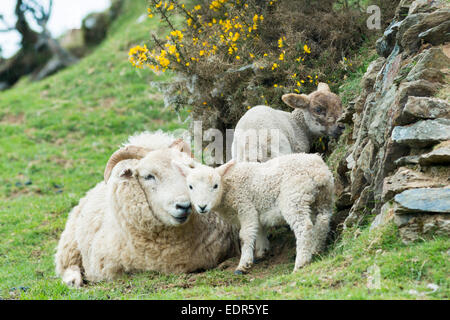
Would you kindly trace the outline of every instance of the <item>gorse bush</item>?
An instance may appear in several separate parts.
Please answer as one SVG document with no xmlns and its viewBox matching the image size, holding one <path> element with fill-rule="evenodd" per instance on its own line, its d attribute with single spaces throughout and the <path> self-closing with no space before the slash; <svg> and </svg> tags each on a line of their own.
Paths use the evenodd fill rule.
<svg viewBox="0 0 450 320">
<path fill-rule="evenodd" d="M 130 49 L 130 62 L 138 68 L 147 67 L 156 72 L 174 71 L 177 76 L 162 88 L 165 94 L 165 104 L 177 110 L 187 107 L 194 120 L 202 120 L 204 128 L 216 128 L 223 131 L 227 128 L 233 128 L 242 115 L 251 107 L 262 104 L 287 110 L 280 99 L 283 94 L 291 92 L 308 93 L 316 89 L 318 82 L 326 82 L 335 88 L 353 66 L 347 57 L 364 42 L 366 15 L 355 7 L 338 8 L 334 0 L 311 1 L 305 0 L 242 1 L 238 0 L 202 0 L 182 2 L 149 0 L 148 16 L 153 19 L 158 18 L 167 25 L 170 31 L 166 37 L 153 36 L 149 44 Z"/>
</svg>

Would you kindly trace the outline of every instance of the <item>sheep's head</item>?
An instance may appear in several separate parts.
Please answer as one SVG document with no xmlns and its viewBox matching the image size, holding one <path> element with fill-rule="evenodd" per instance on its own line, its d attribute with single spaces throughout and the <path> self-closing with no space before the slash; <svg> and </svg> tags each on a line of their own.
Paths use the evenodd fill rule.
<svg viewBox="0 0 450 320">
<path fill-rule="evenodd" d="M 112 191 L 116 209 L 119 214 L 128 216 L 121 220 L 131 221 L 134 226 L 141 229 L 159 224 L 170 226 L 178 226 L 188 221 L 191 213 L 191 204 L 185 179 L 180 172 L 172 167 L 171 161 L 176 160 L 187 165 L 194 161 L 187 155 L 191 152 L 183 149 L 183 144 L 178 144 L 168 148 L 151 151 L 140 147 L 128 147 L 120 149 L 111 158 L 105 171 L 108 186 Z M 110 162 L 116 163 L 109 169 Z"/>
<path fill-rule="evenodd" d="M 195 164 L 193 168 L 177 161 L 172 161 L 174 167 L 178 169 L 182 175 L 186 177 L 186 181 L 189 191 L 190 199 L 195 210 L 200 214 L 204 214 L 209 212 L 221 204 L 223 189 L 222 179 L 226 172 L 236 163 L 233 160 L 215 169 L 201 164 Z"/>
<path fill-rule="evenodd" d="M 329 87 L 326 83 L 319 83 L 318 89 L 314 92 L 308 95 L 302 94 L 296 94 L 292 93 L 283 95 L 282 98 L 283 102 L 295 109 L 293 112 L 294 117 L 302 117 L 312 136 L 317 137 L 326 136 L 330 136 L 337 139 L 342 133 L 345 126 L 342 124 L 337 122 L 341 116 L 343 111 L 341 100 L 336 94 L 332 93 Z"/>
</svg>

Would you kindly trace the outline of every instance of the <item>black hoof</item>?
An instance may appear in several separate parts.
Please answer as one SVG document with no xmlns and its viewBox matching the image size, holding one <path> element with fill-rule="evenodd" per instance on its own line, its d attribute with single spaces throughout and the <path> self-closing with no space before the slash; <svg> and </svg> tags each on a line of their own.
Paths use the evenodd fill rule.
<svg viewBox="0 0 450 320">
<path fill-rule="evenodd" d="M 235 273 L 233 274 L 238 275 L 243 275 L 244 274 L 241 270 L 237 270 L 233 272 Z"/>
</svg>

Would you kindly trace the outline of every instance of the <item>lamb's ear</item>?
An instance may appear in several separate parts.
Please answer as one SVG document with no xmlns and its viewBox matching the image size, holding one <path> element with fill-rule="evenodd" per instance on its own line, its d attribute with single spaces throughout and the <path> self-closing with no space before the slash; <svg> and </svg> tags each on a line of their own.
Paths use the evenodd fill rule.
<svg viewBox="0 0 450 320">
<path fill-rule="evenodd" d="M 132 169 L 128 168 L 122 170 L 119 176 L 122 178 L 131 178 L 133 176 L 133 172 Z"/>
<path fill-rule="evenodd" d="M 329 88 L 328 84 L 321 82 L 318 85 L 318 89 L 316 90 L 326 92 L 331 92 L 330 88 Z"/>
<path fill-rule="evenodd" d="M 229 169 L 235 165 L 235 160 L 232 160 L 224 164 L 216 169 L 218 173 L 220 176 L 224 176 Z"/>
<path fill-rule="evenodd" d="M 182 175 L 182 176 L 186 177 L 189 173 L 191 169 L 189 167 L 182 163 L 178 161 L 174 160 L 172 160 L 171 165 L 172 163 L 172 167 L 178 170 Z"/>
<path fill-rule="evenodd" d="M 191 149 L 189 144 L 182 139 L 176 139 L 169 147 L 169 148 L 173 148 L 179 151 L 187 154 L 192 158 L 193 158 L 193 154 L 191 153 Z"/>
<path fill-rule="evenodd" d="M 282 96 L 282 101 L 289 106 L 293 108 L 308 108 L 310 103 L 310 100 L 308 96 L 304 94 L 299 94 L 289 93 L 291 94 L 286 94 Z"/>
</svg>

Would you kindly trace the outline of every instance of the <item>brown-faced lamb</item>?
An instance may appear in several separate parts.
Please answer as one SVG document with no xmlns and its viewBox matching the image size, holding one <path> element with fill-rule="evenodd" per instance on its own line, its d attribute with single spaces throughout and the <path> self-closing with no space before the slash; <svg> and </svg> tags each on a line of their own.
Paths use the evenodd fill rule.
<svg viewBox="0 0 450 320">
<path fill-rule="evenodd" d="M 337 122 L 343 111 L 340 98 L 332 92 L 326 83 L 319 83 L 317 90 L 309 95 L 292 93 L 283 95 L 282 101 L 295 110 L 291 112 L 286 112 L 261 105 L 253 108 L 246 112 L 236 125 L 232 147 L 232 158 L 238 161 L 253 161 L 264 162 L 282 155 L 296 153 L 309 152 L 314 139 L 325 136 L 330 136 L 336 138 L 341 134 L 345 126 Z"/>
</svg>

